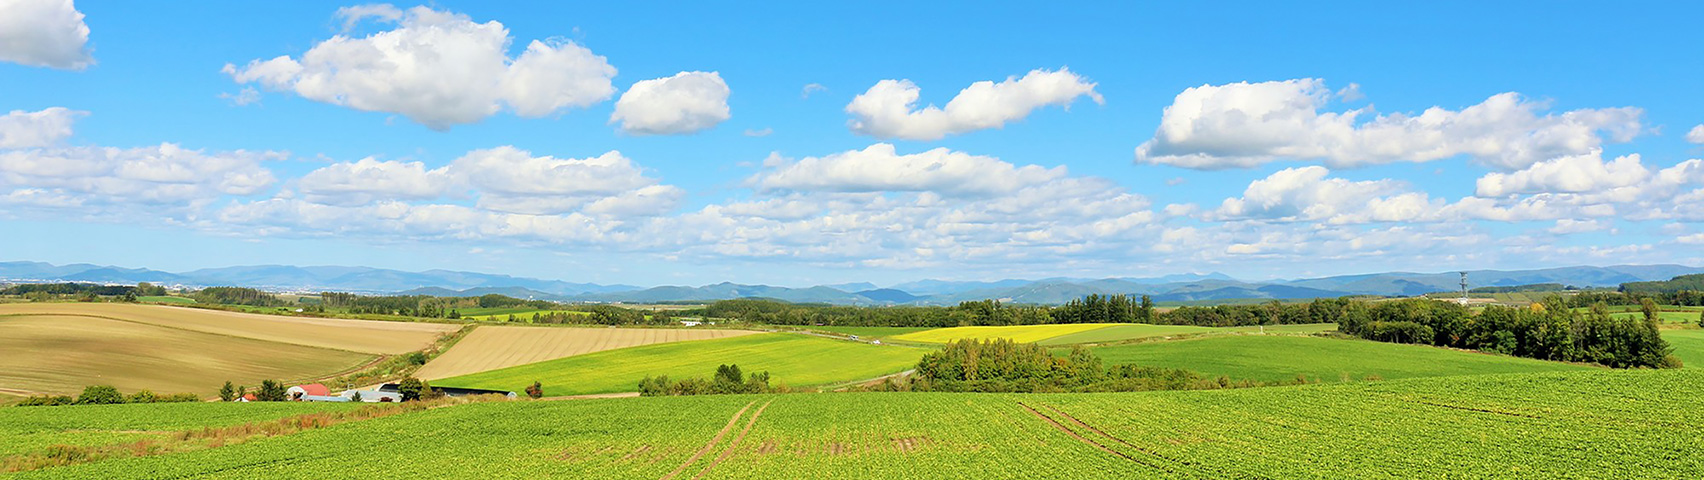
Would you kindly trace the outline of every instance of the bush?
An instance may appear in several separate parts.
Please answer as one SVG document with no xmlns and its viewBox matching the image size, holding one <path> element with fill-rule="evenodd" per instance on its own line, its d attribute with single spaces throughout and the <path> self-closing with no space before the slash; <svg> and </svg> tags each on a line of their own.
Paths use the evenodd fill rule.
<svg viewBox="0 0 1704 480">
<path fill-rule="evenodd" d="M 540 382 L 537 381 L 525 388 L 525 392 L 528 397 L 534 399 L 542 398 L 543 394 L 542 390 L 542 386 Z"/>
<path fill-rule="evenodd" d="M 76 403 L 74 398 L 67 396 L 58 396 L 41 395 L 29 397 L 17 406 L 52 406 L 71 405 Z"/>
<path fill-rule="evenodd" d="M 85 388 L 81 395 L 77 396 L 76 403 L 82 405 L 115 404 L 120 404 L 125 402 L 125 398 L 115 387 L 104 385 L 93 385 Z"/>
<path fill-rule="evenodd" d="M 232 382 L 226 381 L 219 391 L 219 396 L 222 401 L 228 402 L 236 400 L 239 396 Z"/>
<path fill-rule="evenodd" d="M 640 381 L 638 386 L 641 396 L 698 395 L 721 394 L 753 394 L 778 392 L 777 388 L 771 386 L 769 372 L 763 372 L 744 375 L 736 364 L 719 365 L 711 380 L 696 378 L 688 378 L 672 382 L 667 376 L 646 377 Z"/>
<path fill-rule="evenodd" d="M 416 351 L 414 352 L 410 352 L 404 356 L 408 364 L 417 366 L 426 364 L 429 360 L 423 352 Z"/>
<path fill-rule="evenodd" d="M 159 401 L 160 397 L 150 390 L 141 390 L 131 395 L 126 399 L 126 403 L 155 403 Z"/>
</svg>

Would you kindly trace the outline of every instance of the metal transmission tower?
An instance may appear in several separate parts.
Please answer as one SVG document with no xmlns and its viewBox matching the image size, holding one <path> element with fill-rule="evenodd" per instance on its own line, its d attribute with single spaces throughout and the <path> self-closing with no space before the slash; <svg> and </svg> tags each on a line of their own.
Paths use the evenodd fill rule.
<svg viewBox="0 0 1704 480">
<path fill-rule="evenodd" d="M 1461 277 L 1460 283 L 1461 289 L 1461 296 L 1460 303 L 1464 305 L 1468 304 L 1468 272 L 1459 272 Z"/>
</svg>

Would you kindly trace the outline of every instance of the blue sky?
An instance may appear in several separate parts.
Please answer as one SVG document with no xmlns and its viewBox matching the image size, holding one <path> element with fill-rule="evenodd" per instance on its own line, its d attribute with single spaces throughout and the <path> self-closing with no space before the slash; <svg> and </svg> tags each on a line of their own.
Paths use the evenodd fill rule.
<svg viewBox="0 0 1704 480">
<path fill-rule="evenodd" d="M 1691 24 L 1704 8 L 1680 3 L 1611 8 L 1589 3 L 1430 2 L 1411 6 L 1317 3 L 1303 9 L 1243 1 L 1209 6 L 1058 3 L 1044 7 L 914 3 L 681 5 L 455 2 L 386 5 L 319 2 L 256 5 L 0 0 L 0 115 L 0 184 L 0 258 L 180 270 L 241 264 L 360 265 L 416 270 L 444 268 L 605 283 L 698 284 L 722 281 L 799 285 L 858 281 L 1133 276 L 1218 271 L 1253 280 L 1381 271 L 1704 262 L 1704 166 L 1700 165 L 1704 100 Z"/>
</svg>

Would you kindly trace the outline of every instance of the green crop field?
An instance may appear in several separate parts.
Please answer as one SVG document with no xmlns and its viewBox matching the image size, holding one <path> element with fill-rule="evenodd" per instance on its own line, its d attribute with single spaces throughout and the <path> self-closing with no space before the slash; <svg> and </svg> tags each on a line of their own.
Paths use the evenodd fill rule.
<svg viewBox="0 0 1704 480">
<path fill-rule="evenodd" d="M 390 476 L 402 471 L 429 472 L 433 477 L 688 478 L 889 478 L 896 479 L 1017 478 L 1442 478 L 1475 477 L 1693 479 L 1704 475 L 1704 437 L 1697 428 L 1704 420 L 1696 399 L 1704 395 L 1704 370 L 1619 371 L 1587 371 L 1211 391 L 1092 394 L 954 394 L 890 393 L 677 397 L 540 402 L 521 401 L 472 404 L 421 411 L 212 449 L 99 462 L 18 473 L 16 478 L 296 478 Z"/>
<path fill-rule="evenodd" d="M 1083 343 L 1101 343 L 1146 338 L 1209 333 L 1222 330 L 1211 327 L 1206 327 L 1175 325 L 1120 324 L 1051 337 L 1037 342 L 1043 345 L 1061 345 Z"/>
<path fill-rule="evenodd" d="M 945 343 L 955 340 L 971 338 L 984 339 L 1003 338 L 1018 342 L 1036 342 L 1060 336 L 1129 324 L 1048 324 L 1044 325 L 998 326 L 973 326 L 933 329 L 891 337 L 895 340 L 924 343 Z"/>
<path fill-rule="evenodd" d="M 805 328 L 809 330 L 846 335 L 855 335 L 862 338 L 883 339 L 932 329 L 927 327 L 853 327 L 831 326 L 813 326 Z"/>
<path fill-rule="evenodd" d="M 1704 368 L 1704 330 L 1694 329 L 1661 330 L 1662 337 L 1673 347 L 1675 356 L 1680 359 L 1686 368 Z"/>
<path fill-rule="evenodd" d="M 863 380 L 906 370 L 913 366 L 927 350 L 900 346 L 881 346 L 793 333 L 771 333 L 730 338 L 656 344 L 587 354 L 433 381 L 435 385 L 519 391 L 534 381 L 542 382 L 546 395 L 553 396 L 637 391 L 637 383 L 646 376 L 694 377 L 709 378 L 719 364 L 737 364 L 746 372 L 769 371 L 773 382 L 799 387 Z"/>
<path fill-rule="evenodd" d="M 1279 335 L 1235 335 L 1195 339 L 1099 347 L 1091 349 L 1108 364 L 1133 364 L 1185 369 L 1216 376 L 1267 381 L 1288 381 L 1300 374 L 1317 381 L 1338 382 L 1346 375 L 1353 380 L 1362 380 L 1371 374 L 1386 379 L 1458 375 L 1557 371 L 1595 369 L 1585 366 L 1424 346 L 1386 343 L 1363 340 Z"/>
<path fill-rule="evenodd" d="M 0 408 L 0 457 L 40 450 L 55 445 L 94 446 L 168 436 L 173 432 L 208 427 L 219 427 L 286 417 L 298 414 L 352 408 L 355 404 L 284 402 L 255 403 L 178 403 Z"/>
</svg>

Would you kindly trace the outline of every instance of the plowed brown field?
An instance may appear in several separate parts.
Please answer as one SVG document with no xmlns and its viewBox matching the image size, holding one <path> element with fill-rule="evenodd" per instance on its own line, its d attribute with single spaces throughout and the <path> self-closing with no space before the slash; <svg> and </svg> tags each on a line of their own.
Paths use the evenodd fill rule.
<svg viewBox="0 0 1704 480">
<path fill-rule="evenodd" d="M 691 329 L 593 328 L 573 328 L 506 326 L 480 326 L 445 352 L 420 369 L 415 375 L 427 380 L 453 377 L 513 366 L 614 349 L 660 343 L 723 338 L 760 333 L 755 331 Z"/>
<path fill-rule="evenodd" d="M 0 305 L 0 315 L 35 314 L 86 316 L 133 322 L 213 334 L 247 338 L 307 346 L 377 354 L 399 354 L 426 348 L 441 334 L 459 330 L 459 325 L 447 324 L 331 319 L 254 314 L 179 307 L 109 303 L 17 303 Z"/>
</svg>

